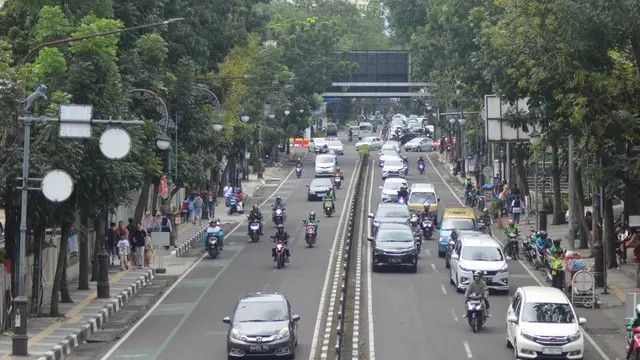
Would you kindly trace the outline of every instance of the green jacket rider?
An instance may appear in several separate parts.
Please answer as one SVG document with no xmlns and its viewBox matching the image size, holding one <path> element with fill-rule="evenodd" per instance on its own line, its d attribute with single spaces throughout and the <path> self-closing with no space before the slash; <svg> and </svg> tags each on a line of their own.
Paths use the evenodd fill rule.
<svg viewBox="0 0 640 360">
<path fill-rule="evenodd" d="M 549 250 L 550 255 L 551 254 L 555 254 L 559 251 L 562 253 L 564 253 L 564 248 L 563 250 L 560 244 L 562 242 L 558 239 L 552 241 L 553 243 L 553 244 Z"/>
<path fill-rule="evenodd" d="M 515 220 L 513 219 L 509 219 L 509 223 L 507 227 L 506 227 L 504 231 L 506 236 L 508 237 L 511 234 L 519 235 L 519 230 L 517 226 L 515 224 Z"/>
<path fill-rule="evenodd" d="M 303 224 L 306 226 L 308 224 L 313 224 L 315 227 L 316 234 L 317 234 L 319 221 L 316 218 L 316 216 L 315 211 L 311 211 L 308 218 L 303 220 Z"/>
<path fill-rule="evenodd" d="M 465 305 L 471 294 L 481 295 L 485 303 L 487 317 L 490 317 L 489 312 L 488 290 L 486 283 L 482 277 L 482 273 L 479 271 L 474 271 L 473 276 L 473 281 L 470 282 L 465 293 Z M 465 306 L 464 317 L 468 316 L 466 314 L 467 311 Z"/>
</svg>

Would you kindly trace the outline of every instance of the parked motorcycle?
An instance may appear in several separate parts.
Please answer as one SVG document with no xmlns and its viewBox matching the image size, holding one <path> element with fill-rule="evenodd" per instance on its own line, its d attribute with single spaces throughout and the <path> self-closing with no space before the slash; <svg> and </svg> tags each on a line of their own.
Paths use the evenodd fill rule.
<svg viewBox="0 0 640 360">
<path fill-rule="evenodd" d="M 302 174 L 302 166 L 300 165 L 296 165 L 295 170 L 297 178 L 300 178 Z"/>
<path fill-rule="evenodd" d="M 508 237 L 508 255 L 514 260 L 518 260 L 519 258 L 519 253 L 518 255 L 519 250 L 518 237 L 516 234 L 509 234 Z"/>
<path fill-rule="evenodd" d="M 418 164 L 418 168 L 420 175 L 424 175 L 425 170 L 425 166 L 424 162 L 419 162 Z"/>
<path fill-rule="evenodd" d="M 332 216 L 335 210 L 335 206 L 333 201 L 331 200 L 325 200 L 323 204 L 323 208 L 324 214 L 328 217 Z"/>
<path fill-rule="evenodd" d="M 305 240 L 307 244 L 310 248 L 314 246 L 316 242 L 316 229 L 315 225 L 310 223 L 305 226 Z"/>
<path fill-rule="evenodd" d="M 285 265 L 286 259 L 286 247 L 284 243 L 280 241 L 279 240 L 276 244 L 275 251 L 275 259 L 277 266 L 278 269 L 282 269 Z"/>
<path fill-rule="evenodd" d="M 549 269 L 549 263 L 547 257 L 547 252 L 548 252 L 546 248 L 539 252 L 537 248 L 536 249 L 536 255 L 533 261 L 534 266 L 536 270 L 541 269 Z"/>
<path fill-rule="evenodd" d="M 260 230 L 261 224 L 258 222 L 251 222 L 249 226 L 250 232 L 249 230 L 249 235 L 252 242 L 258 242 L 260 238 Z"/>
<path fill-rule="evenodd" d="M 273 216 L 272 216 L 274 224 L 276 225 L 283 224 L 285 220 L 285 213 L 283 208 L 276 208 L 273 212 Z"/>
<path fill-rule="evenodd" d="M 482 297 L 474 293 L 470 295 L 468 300 L 466 304 L 467 310 L 467 314 L 468 322 L 474 333 L 475 333 L 484 325 L 486 321 L 486 317 L 485 304 Z"/>
<path fill-rule="evenodd" d="M 208 254 L 212 259 L 217 257 L 220 253 L 220 236 L 223 236 L 219 233 L 210 233 L 212 234 L 208 234 L 207 245 L 207 250 Z"/>
</svg>

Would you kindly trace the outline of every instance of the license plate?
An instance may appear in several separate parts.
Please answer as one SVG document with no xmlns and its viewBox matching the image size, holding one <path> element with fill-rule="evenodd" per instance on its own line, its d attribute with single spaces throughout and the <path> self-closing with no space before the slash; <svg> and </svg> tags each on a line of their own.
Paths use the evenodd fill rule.
<svg viewBox="0 0 640 360">
<path fill-rule="evenodd" d="M 544 353 L 542 354 L 553 355 L 558 355 L 562 354 L 562 349 L 558 347 L 544 347 L 542 352 Z"/>
<path fill-rule="evenodd" d="M 250 348 L 250 352 L 268 352 L 269 350 L 269 346 L 267 345 L 251 345 Z"/>
<path fill-rule="evenodd" d="M 403 260 L 399 257 L 390 257 L 389 260 L 390 263 L 401 263 L 401 260 Z"/>
</svg>

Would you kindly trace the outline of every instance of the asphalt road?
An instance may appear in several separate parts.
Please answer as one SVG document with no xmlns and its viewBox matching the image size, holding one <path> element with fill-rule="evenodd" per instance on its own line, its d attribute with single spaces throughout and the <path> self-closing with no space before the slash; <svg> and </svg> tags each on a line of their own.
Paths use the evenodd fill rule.
<svg viewBox="0 0 640 360">
<path fill-rule="evenodd" d="M 191 268 L 147 315 L 140 320 L 125 337 L 108 352 L 104 359 L 140 358 L 145 359 L 226 359 L 226 338 L 228 325 L 222 323 L 222 317 L 230 315 L 239 297 L 250 292 L 279 292 L 288 297 L 295 313 L 302 317 L 299 325 L 297 358 L 308 358 L 325 277 L 331 254 L 331 249 L 340 216 L 344 207 L 345 195 L 356 164 L 357 157 L 354 148 L 345 144 L 346 154 L 341 157 L 339 165 L 346 175 L 342 189 L 337 191 L 337 211 L 332 218 L 325 217 L 321 210 L 321 202 L 307 202 L 307 187 L 314 175 L 314 155 L 310 154 L 305 158 L 303 176 L 299 179 L 293 174 L 282 181 L 272 197 L 261 209 L 266 218 L 264 235 L 272 235 L 275 229 L 271 221 L 270 206 L 277 195 L 282 197 L 286 205 L 287 219 L 284 226 L 290 235 L 291 262 L 283 269 L 278 271 L 271 257 L 272 245 L 267 237 L 263 237 L 259 243 L 248 243 L 245 222 L 227 237 L 223 254 L 217 260 L 205 257 Z M 302 220 L 314 209 L 320 220 L 318 245 L 309 250 L 304 241 Z"/>
<path fill-rule="evenodd" d="M 474 334 L 463 317 L 463 298 L 449 282 L 449 270 L 445 268 L 443 259 L 437 257 L 437 233 L 423 245 L 416 274 L 394 270 L 371 273 L 371 298 L 367 299 L 366 307 L 372 307 L 368 327 L 373 329 L 375 357 L 369 356 L 370 360 L 406 359 L 441 360 L 452 359 L 513 359 L 513 351 L 505 347 L 505 321 L 509 298 L 508 294 L 491 294 L 490 299 L 492 317 L 483 329 Z M 441 178 L 432 164 L 427 160 L 427 167 L 424 177 L 417 172 L 417 154 L 409 152 L 408 156 L 411 166 L 408 178 L 409 184 L 421 182 L 434 184 L 440 198 L 440 214 L 446 207 L 461 207 L 453 181 L 447 177 Z M 530 273 L 518 262 L 509 260 L 511 294 L 520 286 L 539 285 Z M 374 212 L 379 200 L 378 186 L 382 185 L 381 169 L 375 165 L 374 181 L 371 193 L 370 212 Z M 578 310 L 589 321 L 602 322 L 607 320 L 599 311 Z M 585 359 L 604 359 L 589 342 L 585 341 Z M 616 358 L 609 348 L 602 351 L 612 360 Z M 371 272 L 370 262 L 366 271 Z"/>
</svg>

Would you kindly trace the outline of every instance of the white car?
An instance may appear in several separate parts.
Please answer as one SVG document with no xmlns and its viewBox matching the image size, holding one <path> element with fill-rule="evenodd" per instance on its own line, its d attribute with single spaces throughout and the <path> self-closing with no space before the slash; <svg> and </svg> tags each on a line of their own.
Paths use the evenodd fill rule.
<svg viewBox="0 0 640 360">
<path fill-rule="evenodd" d="M 473 279 L 473 271 L 482 271 L 484 274 L 487 288 L 491 290 L 505 291 L 509 290 L 508 280 L 509 276 L 508 265 L 499 243 L 488 234 L 469 231 L 459 231 L 459 235 L 457 240 L 454 245 L 450 260 L 450 283 L 455 286 L 458 292 L 462 292 L 466 290 Z"/>
<path fill-rule="evenodd" d="M 384 181 L 384 185 L 379 187 L 381 191 L 381 202 L 391 202 L 396 200 L 398 192 L 402 186 L 408 187 L 407 179 L 399 178 L 389 178 Z"/>
<path fill-rule="evenodd" d="M 411 151 L 421 152 L 425 151 L 429 152 L 434 150 L 435 148 L 434 144 L 432 139 L 427 138 L 423 137 L 419 137 L 411 140 L 407 142 L 404 146 L 404 150 L 408 152 Z"/>
<path fill-rule="evenodd" d="M 359 142 L 355 145 L 356 150 L 359 150 L 360 147 L 364 145 L 369 145 L 371 151 L 372 150 L 376 150 L 380 149 L 382 142 L 381 144 L 380 138 L 376 137 L 365 137 Z"/>
<path fill-rule="evenodd" d="M 324 146 L 324 145 L 328 145 L 327 140 L 324 138 L 312 138 L 310 141 L 309 146 L 309 150 L 310 152 L 321 153 Z"/>
<path fill-rule="evenodd" d="M 569 359 L 584 359 L 584 340 L 580 325 L 586 324 L 586 319 L 578 318 L 572 305 L 569 300 L 561 290 L 551 287 L 527 286 L 518 288 L 510 303 L 507 313 L 506 322 L 506 341 L 508 347 L 513 347 L 515 358 L 520 359 L 556 358 Z"/>
<path fill-rule="evenodd" d="M 401 147 L 399 142 L 394 140 L 388 140 L 382 145 L 382 149 L 391 148 L 395 149 L 398 153 L 401 153 Z"/>
<path fill-rule="evenodd" d="M 401 158 L 397 157 L 398 158 L 392 158 L 386 159 L 384 164 L 382 168 L 382 179 L 384 180 L 390 177 L 405 177 L 404 172 L 404 164 Z"/>
<path fill-rule="evenodd" d="M 342 142 L 338 140 L 329 140 L 327 141 L 329 149 L 334 151 L 336 153 L 334 154 L 343 155 L 344 153 L 344 148 Z"/>
<path fill-rule="evenodd" d="M 316 177 L 325 176 L 332 176 L 336 165 L 336 160 L 334 155 L 328 154 L 321 154 L 316 156 L 315 163 L 315 173 Z"/>
<path fill-rule="evenodd" d="M 378 159 L 378 163 L 379 167 L 382 167 L 387 159 L 392 159 L 399 158 L 399 154 L 397 153 L 395 149 L 383 149 L 385 150 L 380 150 Z"/>
</svg>

